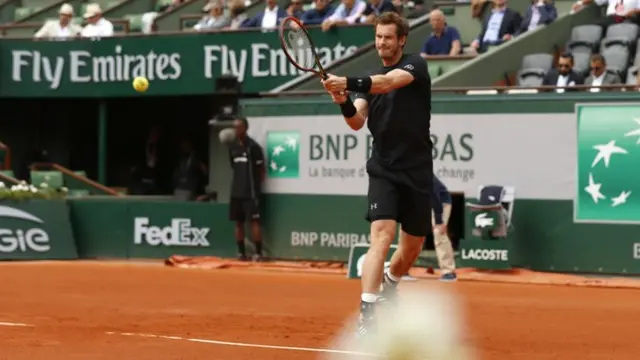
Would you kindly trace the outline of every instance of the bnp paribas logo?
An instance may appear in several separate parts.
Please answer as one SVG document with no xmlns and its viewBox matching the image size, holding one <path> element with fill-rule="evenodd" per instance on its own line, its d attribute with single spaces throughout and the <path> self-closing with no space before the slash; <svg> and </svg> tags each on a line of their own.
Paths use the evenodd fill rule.
<svg viewBox="0 0 640 360">
<path fill-rule="evenodd" d="M 267 137 L 266 146 L 268 154 L 268 176 L 274 178 L 299 178 L 300 148 L 300 133 L 292 131 L 272 131 L 267 133 Z"/>
<path fill-rule="evenodd" d="M 640 105 L 610 105 L 578 105 L 576 109 L 578 117 L 577 156 L 577 185 L 575 201 L 575 220 L 580 222 L 623 223 L 640 223 Z"/>
</svg>

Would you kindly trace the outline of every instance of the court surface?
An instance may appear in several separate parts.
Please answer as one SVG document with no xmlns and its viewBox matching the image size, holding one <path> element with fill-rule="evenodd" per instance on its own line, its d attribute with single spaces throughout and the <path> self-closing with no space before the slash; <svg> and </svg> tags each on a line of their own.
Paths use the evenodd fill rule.
<svg viewBox="0 0 640 360">
<path fill-rule="evenodd" d="M 77 261 L 73 262 L 0 262 L 0 360 L 29 359 L 126 359 L 305 360 L 320 359 L 333 337 L 358 307 L 359 282 L 335 275 L 288 273 L 249 269 L 201 270 L 171 268 L 155 264 L 123 263 Z M 429 279 L 413 283 L 404 283 L 403 288 L 433 286 L 446 287 L 460 296 L 466 310 L 467 340 L 475 347 L 480 359 L 513 360 L 561 359 L 566 360 L 615 359 L 638 359 L 640 344 L 637 340 L 640 321 L 640 290 L 465 282 L 442 284 Z"/>
</svg>

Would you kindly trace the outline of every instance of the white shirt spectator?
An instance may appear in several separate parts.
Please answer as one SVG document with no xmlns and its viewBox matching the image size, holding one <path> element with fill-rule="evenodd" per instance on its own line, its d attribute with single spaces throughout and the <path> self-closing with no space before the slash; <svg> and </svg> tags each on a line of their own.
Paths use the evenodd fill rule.
<svg viewBox="0 0 640 360">
<path fill-rule="evenodd" d="M 89 24 L 84 27 L 81 33 L 82 37 L 108 37 L 113 36 L 114 32 L 113 24 L 109 21 L 101 17 L 95 24 Z"/>
<path fill-rule="evenodd" d="M 540 20 L 541 14 L 540 16 L 539 6 L 541 6 L 545 4 L 540 1 L 536 6 L 532 6 L 532 14 L 530 22 L 528 29 L 528 31 L 532 31 L 536 29 Z"/>
<path fill-rule="evenodd" d="M 600 92 L 600 90 L 599 86 L 601 86 L 606 74 L 606 71 L 603 71 L 603 72 L 600 76 L 596 77 L 593 78 L 593 81 L 591 85 L 594 87 L 590 88 L 590 92 Z"/>
<path fill-rule="evenodd" d="M 265 29 L 274 28 L 277 26 L 278 17 L 278 13 L 279 7 L 275 5 L 272 9 L 266 8 L 264 14 L 261 25 L 261 28 Z"/>
<path fill-rule="evenodd" d="M 46 21 L 42 27 L 34 36 L 38 38 L 64 39 L 70 37 L 76 37 L 83 29 L 78 25 L 71 23 L 74 12 L 73 8 L 71 5 L 64 3 L 59 10 L 59 20 Z"/>
<path fill-rule="evenodd" d="M 351 10 L 347 10 L 346 6 L 342 3 L 338 6 L 334 12 L 327 20 L 334 21 L 338 21 L 343 20 L 350 24 L 354 24 L 359 20 L 366 8 L 366 2 L 362 0 L 355 0 Z"/>
<path fill-rule="evenodd" d="M 614 15 L 618 15 L 625 16 L 630 10 L 640 9 L 640 1 L 636 0 L 595 0 L 596 5 L 603 5 L 608 4 L 606 14 L 607 16 Z"/>
<path fill-rule="evenodd" d="M 559 87 L 563 87 L 572 86 L 576 84 L 573 82 L 569 83 L 569 75 L 559 75 L 558 77 L 556 86 Z M 557 94 L 558 93 L 564 93 L 566 89 L 562 88 L 556 89 Z"/>
<path fill-rule="evenodd" d="M 81 33 L 82 29 L 80 26 L 70 23 L 63 27 L 60 22 L 55 20 L 51 20 L 46 22 L 43 26 L 35 35 L 36 38 L 42 38 L 63 39 L 76 36 Z"/>
</svg>

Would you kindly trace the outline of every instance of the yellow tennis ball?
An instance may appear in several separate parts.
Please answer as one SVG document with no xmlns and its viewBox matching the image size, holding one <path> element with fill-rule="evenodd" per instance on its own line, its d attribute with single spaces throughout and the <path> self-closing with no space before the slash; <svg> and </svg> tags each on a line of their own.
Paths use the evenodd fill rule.
<svg viewBox="0 0 640 360">
<path fill-rule="evenodd" d="M 136 91 L 140 92 L 144 92 L 148 89 L 149 85 L 149 84 L 148 80 L 144 77 L 136 77 L 133 81 L 133 86 Z"/>
</svg>

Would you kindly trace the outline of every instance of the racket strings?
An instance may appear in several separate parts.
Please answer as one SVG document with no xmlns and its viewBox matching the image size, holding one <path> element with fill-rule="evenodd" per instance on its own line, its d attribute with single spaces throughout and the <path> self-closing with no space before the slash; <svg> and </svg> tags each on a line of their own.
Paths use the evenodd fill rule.
<svg viewBox="0 0 640 360">
<path fill-rule="evenodd" d="M 295 25 L 289 24 L 285 34 L 285 49 L 291 58 L 301 67 L 309 69 L 313 69 L 315 62 L 314 56 L 313 56 L 311 43 L 305 31 L 299 28 L 295 28 Z"/>
</svg>

